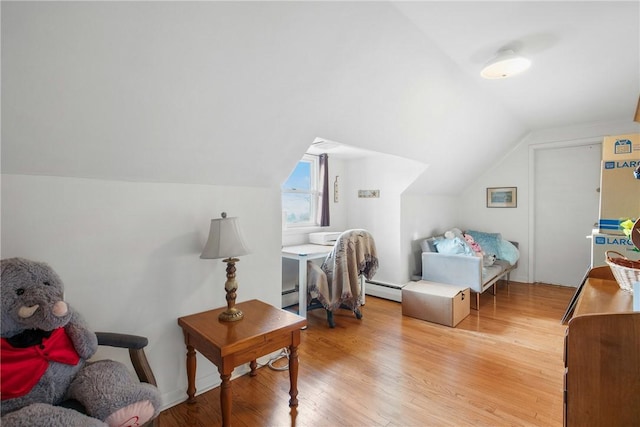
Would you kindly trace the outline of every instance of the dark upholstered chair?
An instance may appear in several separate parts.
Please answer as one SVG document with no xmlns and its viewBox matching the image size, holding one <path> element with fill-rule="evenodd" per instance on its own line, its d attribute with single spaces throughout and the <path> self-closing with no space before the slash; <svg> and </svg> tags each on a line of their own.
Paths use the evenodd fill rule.
<svg viewBox="0 0 640 427">
<path fill-rule="evenodd" d="M 148 344 L 148 339 L 144 337 L 132 335 L 116 333 L 96 332 L 99 345 L 119 348 L 128 349 L 131 362 L 140 381 L 157 386 L 156 380 L 146 357 L 144 349 Z M 81 404 L 77 401 L 73 400 L 67 400 L 59 405 L 65 407 L 74 409 L 84 413 L 85 411 Z M 143 425 L 143 427 L 159 427 L 158 417 L 154 419 Z"/>
</svg>

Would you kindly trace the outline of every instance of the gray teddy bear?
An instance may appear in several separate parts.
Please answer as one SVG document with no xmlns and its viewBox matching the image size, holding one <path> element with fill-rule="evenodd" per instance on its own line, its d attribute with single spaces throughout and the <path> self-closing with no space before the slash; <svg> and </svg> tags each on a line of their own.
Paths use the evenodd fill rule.
<svg viewBox="0 0 640 427">
<path fill-rule="evenodd" d="M 20 258 L 0 260 L 1 280 L 1 332 L 0 365 L 2 382 L 1 387 L 1 424 L 5 427 L 53 426 L 57 427 L 138 426 L 157 416 L 161 405 L 158 388 L 133 378 L 126 366 L 113 360 L 87 361 L 97 350 L 97 337 L 86 325 L 79 313 L 73 310 L 63 299 L 63 282 L 48 264 Z M 75 399 L 84 406 L 88 415 L 57 405 L 67 399 Z"/>
</svg>

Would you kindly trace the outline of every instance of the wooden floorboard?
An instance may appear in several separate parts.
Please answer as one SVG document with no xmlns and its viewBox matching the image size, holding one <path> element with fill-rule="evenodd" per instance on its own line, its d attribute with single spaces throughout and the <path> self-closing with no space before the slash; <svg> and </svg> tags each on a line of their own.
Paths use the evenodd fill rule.
<svg viewBox="0 0 640 427">
<path fill-rule="evenodd" d="M 299 407 L 293 411 L 288 406 L 288 372 L 260 368 L 256 377 L 243 376 L 233 380 L 233 426 L 315 426 L 563 426 L 563 344 L 565 327 L 559 322 L 575 289 L 550 285 L 536 285 L 512 282 L 509 286 L 501 284 L 494 298 L 489 291 L 481 296 L 480 311 L 473 310 L 455 329 L 404 316 L 399 303 L 368 296 L 361 321 L 347 311 L 338 311 L 335 316 L 336 327 L 329 330 L 323 310 L 315 310 L 308 313 L 309 327 L 303 331 L 299 355 Z M 219 387 L 197 396 L 196 404 L 183 403 L 166 410 L 160 416 L 160 426 L 165 427 L 192 427 L 220 425 Z"/>
</svg>

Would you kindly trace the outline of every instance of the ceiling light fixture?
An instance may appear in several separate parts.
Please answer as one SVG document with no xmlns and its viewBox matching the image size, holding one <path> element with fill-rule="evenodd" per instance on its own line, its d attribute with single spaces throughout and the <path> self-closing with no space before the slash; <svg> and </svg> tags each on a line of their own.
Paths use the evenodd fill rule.
<svg viewBox="0 0 640 427">
<path fill-rule="evenodd" d="M 524 57 L 518 55 L 511 49 L 499 51 L 496 56 L 487 63 L 481 72 L 481 76 L 487 79 L 498 79 L 507 78 L 521 73 L 529 68 L 531 64 L 530 60 Z"/>
</svg>

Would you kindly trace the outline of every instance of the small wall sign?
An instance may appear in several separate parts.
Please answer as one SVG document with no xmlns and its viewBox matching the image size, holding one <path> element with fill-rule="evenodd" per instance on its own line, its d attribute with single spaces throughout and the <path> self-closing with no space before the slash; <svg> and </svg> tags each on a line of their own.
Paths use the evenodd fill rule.
<svg viewBox="0 0 640 427">
<path fill-rule="evenodd" d="M 361 198 L 379 198 L 380 196 L 380 190 L 358 190 L 358 197 Z"/>
</svg>

